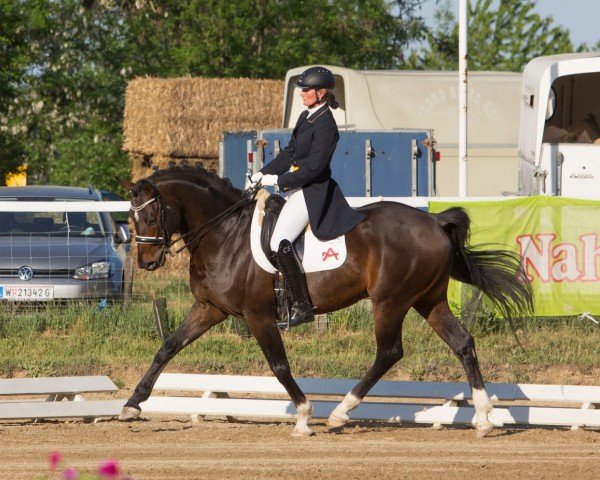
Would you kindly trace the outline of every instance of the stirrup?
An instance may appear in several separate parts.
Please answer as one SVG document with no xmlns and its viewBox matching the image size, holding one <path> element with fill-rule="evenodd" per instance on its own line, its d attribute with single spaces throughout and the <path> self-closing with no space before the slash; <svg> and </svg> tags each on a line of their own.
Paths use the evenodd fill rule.
<svg viewBox="0 0 600 480">
<path fill-rule="evenodd" d="M 277 323 L 278 328 L 282 330 L 288 330 L 289 328 L 314 321 L 314 317 L 313 308 L 311 304 L 302 302 L 303 303 L 292 307 L 291 310 L 290 315 L 287 321 L 279 320 Z"/>
</svg>

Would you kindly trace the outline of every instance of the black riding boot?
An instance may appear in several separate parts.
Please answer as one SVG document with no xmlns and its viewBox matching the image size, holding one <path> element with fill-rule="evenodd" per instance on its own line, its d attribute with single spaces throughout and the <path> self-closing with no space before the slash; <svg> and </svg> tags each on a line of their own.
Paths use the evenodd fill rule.
<svg viewBox="0 0 600 480">
<path fill-rule="evenodd" d="M 313 307 L 310 299 L 305 275 L 300 262 L 296 255 L 292 245 L 288 240 L 283 240 L 280 244 L 277 252 L 271 252 L 279 271 L 283 274 L 286 287 L 290 294 L 292 304 L 289 323 L 290 327 L 310 322 L 314 320 Z M 282 322 L 277 324 L 281 328 L 287 328 L 289 324 Z"/>
</svg>

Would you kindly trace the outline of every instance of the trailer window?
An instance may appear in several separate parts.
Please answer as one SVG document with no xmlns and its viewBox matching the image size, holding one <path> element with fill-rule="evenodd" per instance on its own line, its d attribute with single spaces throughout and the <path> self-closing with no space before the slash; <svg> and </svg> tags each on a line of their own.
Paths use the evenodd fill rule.
<svg viewBox="0 0 600 480">
<path fill-rule="evenodd" d="M 546 121 L 549 121 L 553 116 L 555 112 L 556 104 L 556 97 L 555 92 L 553 87 L 551 87 L 549 93 L 546 112 L 546 118 L 545 116 Z"/>
<path fill-rule="evenodd" d="M 600 143 L 600 72 L 587 73 L 563 76 L 556 79 L 552 86 L 548 100 L 550 106 L 547 111 L 543 142 L 548 143 Z M 554 105 L 550 108 L 551 100 Z"/>
</svg>

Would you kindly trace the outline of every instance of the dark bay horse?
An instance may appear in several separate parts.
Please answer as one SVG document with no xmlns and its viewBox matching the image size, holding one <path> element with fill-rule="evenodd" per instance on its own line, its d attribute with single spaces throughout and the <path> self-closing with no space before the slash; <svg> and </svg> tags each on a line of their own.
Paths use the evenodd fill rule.
<svg viewBox="0 0 600 480">
<path fill-rule="evenodd" d="M 376 382 L 403 356 L 402 337 L 403 318 L 413 306 L 449 346 L 463 364 L 472 392 L 478 436 L 486 435 L 493 428 L 488 418 L 491 407 L 478 362 L 473 338 L 450 311 L 446 295 L 450 277 L 475 286 L 488 295 L 506 317 L 523 317 L 532 310 L 532 293 L 523 273 L 518 255 L 504 251 L 469 247 L 467 243 L 470 218 L 461 208 L 453 208 L 435 215 L 395 202 L 381 202 L 359 208 L 367 218 L 346 235 L 347 259 L 339 269 L 307 274 L 308 288 L 317 313 L 335 311 L 368 297 L 372 302 L 377 348 L 373 365 L 330 415 L 328 424 L 339 428 L 349 421 L 348 412 L 357 407 Z M 182 349 L 229 315 L 244 318 L 262 350 L 274 374 L 288 392 L 297 410 L 297 420 L 292 436 L 305 436 L 313 434 L 308 425 L 312 412 L 311 404 L 292 377 L 281 336 L 275 321 L 276 305 L 272 275 L 261 269 L 253 260 L 250 247 L 250 229 L 254 203 L 227 181 L 201 168 L 184 165 L 161 170 L 135 183 L 121 182 L 131 193 L 131 216 L 135 224 L 139 267 L 153 271 L 163 265 L 175 233 L 182 235 L 190 256 L 190 286 L 195 302 L 182 324 L 162 345 L 149 369 L 124 407 L 119 420 L 130 420 L 141 414 L 140 403 L 148 398 L 159 375 L 168 362 Z"/>
</svg>

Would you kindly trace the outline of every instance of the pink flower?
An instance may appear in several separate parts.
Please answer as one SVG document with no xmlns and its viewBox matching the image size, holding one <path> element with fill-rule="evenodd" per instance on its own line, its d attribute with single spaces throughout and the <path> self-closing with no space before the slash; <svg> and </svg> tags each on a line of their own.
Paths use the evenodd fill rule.
<svg viewBox="0 0 600 480">
<path fill-rule="evenodd" d="M 78 480 L 79 476 L 77 471 L 74 467 L 70 467 L 62 471 L 62 480 Z"/>
<path fill-rule="evenodd" d="M 53 471 L 54 469 L 55 471 L 62 458 L 62 454 L 58 451 L 53 451 L 49 456 L 48 460 L 49 462 L 49 469 Z"/>
<path fill-rule="evenodd" d="M 111 479 L 117 479 L 120 473 L 118 462 L 115 460 L 105 460 L 100 464 L 98 468 L 98 472 L 102 478 Z"/>
</svg>

